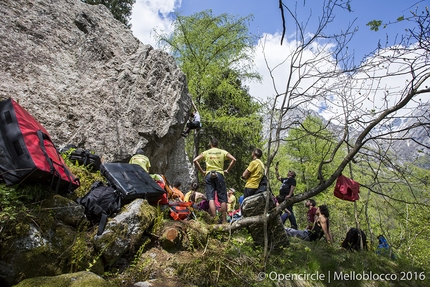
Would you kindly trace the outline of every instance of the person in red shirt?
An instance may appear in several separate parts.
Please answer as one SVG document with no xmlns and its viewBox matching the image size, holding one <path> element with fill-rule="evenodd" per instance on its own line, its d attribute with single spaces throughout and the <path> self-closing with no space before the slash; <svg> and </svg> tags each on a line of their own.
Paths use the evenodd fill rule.
<svg viewBox="0 0 430 287">
<path fill-rule="evenodd" d="M 307 219 L 308 223 L 307 230 L 312 230 L 315 223 L 318 217 L 316 214 L 317 209 L 316 206 L 315 208 L 316 204 L 315 200 L 311 199 L 308 199 L 305 203 L 305 207 L 309 208 L 308 209 L 307 214 Z"/>
</svg>

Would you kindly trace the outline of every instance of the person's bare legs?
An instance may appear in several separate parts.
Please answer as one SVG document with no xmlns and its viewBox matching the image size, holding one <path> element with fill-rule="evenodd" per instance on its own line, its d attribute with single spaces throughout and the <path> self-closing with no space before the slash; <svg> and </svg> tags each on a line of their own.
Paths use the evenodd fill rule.
<svg viewBox="0 0 430 287">
<path fill-rule="evenodd" d="M 209 200 L 209 209 L 210 213 L 214 218 L 216 215 L 216 208 L 214 200 Z"/>
<path fill-rule="evenodd" d="M 220 210 L 222 217 L 222 222 L 223 224 L 226 223 L 226 217 L 227 207 L 227 203 L 223 202 L 221 204 Z"/>
</svg>

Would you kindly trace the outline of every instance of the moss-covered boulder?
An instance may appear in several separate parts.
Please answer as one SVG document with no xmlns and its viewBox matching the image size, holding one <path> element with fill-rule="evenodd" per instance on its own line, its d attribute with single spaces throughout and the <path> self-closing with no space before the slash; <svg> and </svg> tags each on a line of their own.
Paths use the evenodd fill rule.
<svg viewBox="0 0 430 287">
<path fill-rule="evenodd" d="M 84 207 L 78 204 L 74 201 L 65 197 L 56 194 L 51 198 L 43 203 L 43 208 L 47 209 L 52 211 L 52 215 L 57 219 L 61 221 L 65 224 L 72 226 L 77 227 L 81 221 L 85 218 L 84 211 Z"/>
<path fill-rule="evenodd" d="M 27 225 L 28 229 L 26 234 L 17 238 L 13 241 L 11 241 L 11 245 L 9 249 L 1 249 L 5 251 L 0 262 L 0 277 L 13 284 L 17 282 L 22 278 L 28 278 L 36 276 L 45 275 L 49 276 L 53 275 L 57 275 L 70 270 L 72 256 L 70 247 L 72 246 L 77 232 L 71 227 L 55 222 L 46 230 L 44 224 L 36 225 L 38 219 L 33 219 L 33 221 Z"/>
<path fill-rule="evenodd" d="M 108 222 L 102 235 L 94 237 L 94 245 L 97 250 L 101 252 L 104 262 L 108 265 L 112 265 L 123 255 L 130 250 L 132 250 L 136 247 L 138 248 L 144 239 L 144 232 L 153 224 L 157 214 L 156 208 L 152 206 L 144 199 L 137 199 L 124 207 L 118 215 L 108 220 Z"/>
<path fill-rule="evenodd" d="M 73 273 L 56 276 L 49 277 L 49 276 L 40 277 L 36 277 L 23 280 L 14 287 L 32 287 L 36 286 L 41 287 L 83 287 L 81 286 L 90 287 L 115 287 L 116 285 L 103 279 L 103 278 L 95 274 L 90 272 L 83 271 L 81 272 Z"/>
</svg>

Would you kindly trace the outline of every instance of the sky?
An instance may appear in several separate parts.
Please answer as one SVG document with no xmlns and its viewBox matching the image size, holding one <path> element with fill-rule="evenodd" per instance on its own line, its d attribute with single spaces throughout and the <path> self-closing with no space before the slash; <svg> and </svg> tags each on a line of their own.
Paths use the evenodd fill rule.
<svg viewBox="0 0 430 287">
<path fill-rule="evenodd" d="M 286 37 L 282 46 L 281 41 L 282 21 L 279 6 L 279 1 L 271 0 L 142 0 L 136 0 L 133 10 L 131 20 L 133 34 L 144 44 L 149 44 L 157 48 L 153 30 L 163 31 L 168 33 L 172 31 L 173 12 L 178 12 L 182 15 L 187 16 L 208 9 L 212 10 L 213 16 L 225 13 L 238 17 L 253 15 L 254 19 L 250 24 L 249 32 L 262 38 L 257 45 L 255 57 L 256 70 L 262 75 L 263 79 L 261 83 L 247 82 L 252 97 L 263 100 L 274 95 L 276 93 L 266 65 L 265 58 L 272 68 L 285 59 L 285 52 L 291 40 L 289 36 L 293 31 L 291 22 L 287 22 Z M 349 51 L 353 51 L 357 63 L 376 48 L 379 41 L 386 42 L 387 36 L 390 42 L 394 41 L 396 35 L 403 32 L 409 23 L 405 21 L 400 25 L 392 25 L 385 29 L 381 29 L 377 32 L 371 31 L 366 23 L 373 20 L 380 20 L 384 22 L 395 21 L 400 15 L 409 16 L 411 10 L 415 10 L 418 5 L 420 11 L 430 4 L 430 0 L 351 0 L 351 12 L 337 11 L 335 20 L 328 32 L 341 32 L 348 24 L 352 24 L 357 30 L 355 37 L 349 44 Z M 306 0 L 307 5 L 305 10 L 298 4 L 298 9 L 301 21 L 308 19 L 310 8 L 312 9 L 312 16 L 310 22 L 311 29 L 324 0 Z M 283 70 L 278 68 L 278 74 L 275 74 L 276 86 L 281 88 L 286 78 L 282 76 Z M 283 0 L 284 4 L 295 3 L 295 1 Z M 262 48 L 264 39 L 264 55 Z"/>
</svg>

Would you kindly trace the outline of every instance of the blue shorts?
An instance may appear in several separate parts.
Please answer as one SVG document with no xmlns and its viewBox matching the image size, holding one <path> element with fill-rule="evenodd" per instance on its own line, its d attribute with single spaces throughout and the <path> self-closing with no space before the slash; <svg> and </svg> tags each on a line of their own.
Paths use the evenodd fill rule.
<svg viewBox="0 0 430 287">
<path fill-rule="evenodd" d="M 226 187 L 224 179 L 224 176 L 220 173 L 217 172 L 217 177 L 215 178 L 211 178 L 210 173 L 209 171 L 205 177 L 205 189 L 207 200 L 215 200 L 215 192 L 217 192 L 218 197 L 218 201 L 221 203 L 228 203 Z"/>
</svg>

